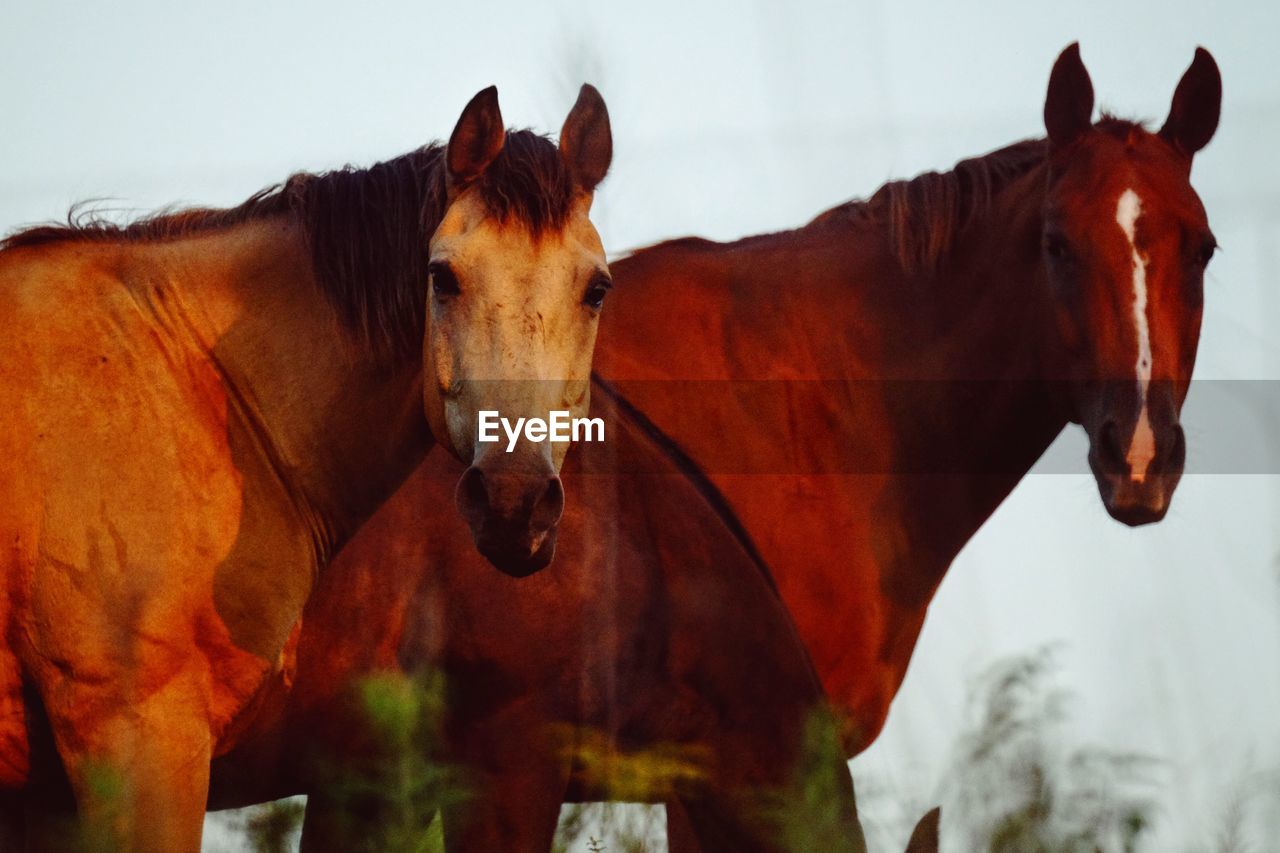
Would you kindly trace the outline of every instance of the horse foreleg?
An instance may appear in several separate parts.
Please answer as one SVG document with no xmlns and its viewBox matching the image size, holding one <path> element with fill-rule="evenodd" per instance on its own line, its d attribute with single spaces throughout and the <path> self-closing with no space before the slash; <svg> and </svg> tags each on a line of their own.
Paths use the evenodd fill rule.
<svg viewBox="0 0 1280 853">
<path fill-rule="evenodd" d="M 861 827 L 857 819 L 850 786 L 848 798 L 840 796 L 825 805 L 840 817 L 811 824 L 798 820 L 794 812 L 764 817 L 757 805 L 745 805 L 742 797 L 720 791 L 711 791 L 680 799 L 674 808 L 667 803 L 668 850 L 672 853 L 809 853 L 816 850 L 825 853 L 865 853 L 866 847 Z"/>
<path fill-rule="evenodd" d="M 446 808 L 443 813 L 445 848 L 448 853 L 490 853 L 497 850 L 506 853 L 548 853 L 552 848 L 567 783 L 559 765 L 548 765 L 507 767 L 485 774 L 474 794 L 463 802 Z"/>
<path fill-rule="evenodd" d="M 852 776 L 848 766 L 838 724 L 824 707 L 805 715 L 804 734 L 797 744 L 790 763 L 791 773 L 784 785 L 776 813 L 777 828 L 783 843 L 782 849 L 792 851 L 820 850 L 844 853 L 866 853 L 866 842 L 858 816 Z"/>
<path fill-rule="evenodd" d="M 360 813 L 348 806 L 341 805 L 322 793 L 312 793 L 308 795 L 299 848 L 300 853 L 340 853 L 361 848 L 358 840 L 377 838 L 378 820 L 372 811 Z"/>
<path fill-rule="evenodd" d="M 763 700 L 754 706 L 763 713 L 749 717 L 744 726 L 714 734 L 713 751 L 721 758 L 716 772 L 702 783 L 681 792 L 667 810 L 669 850 L 673 853 L 712 853 L 738 851 L 765 853 L 866 853 L 866 844 L 858 818 L 852 780 L 834 722 L 820 704 L 816 710 L 811 702 L 780 703 L 782 707 L 766 710 Z"/>
<path fill-rule="evenodd" d="M 211 736 L 200 673 L 191 672 L 174 675 L 138 702 L 107 701 L 92 687 L 81 689 L 74 686 L 56 702 L 45 701 L 53 734 L 75 796 L 82 842 L 92 849 L 120 850 L 135 853 L 198 853 L 208 793 Z"/>
<path fill-rule="evenodd" d="M 22 801 L 16 797 L 0 800 L 0 851 L 23 851 L 26 846 L 26 825 Z"/>
<path fill-rule="evenodd" d="M 667 850 L 671 853 L 702 853 L 697 834 L 683 801 L 678 796 L 665 801 Z"/>
<path fill-rule="evenodd" d="M 79 829 L 74 803 L 40 797 L 31 797 L 24 806 L 23 842 L 26 846 L 5 847 L 0 849 L 20 851 L 24 849 L 28 853 L 64 853 L 85 848 Z"/>
</svg>

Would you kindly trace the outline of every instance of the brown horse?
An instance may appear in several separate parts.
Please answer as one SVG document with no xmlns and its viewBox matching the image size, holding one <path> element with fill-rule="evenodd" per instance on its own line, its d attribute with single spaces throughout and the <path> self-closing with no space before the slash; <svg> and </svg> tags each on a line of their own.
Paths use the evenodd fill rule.
<svg viewBox="0 0 1280 853">
<path fill-rule="evenodd" d="M 683 717 L 769 710 L 770 684 L 812 706 L 796 677 L 808 668 L 764 596 L 745 608 L 739 586 L 758 584 L 755 566 L 769 565 L 830 699 L 847 717 L 844 748 L 852 755 L 874 740 L 903 675 L 932 594 L 953 557 L 1071 419 L 1083 422 L 1093 441 L 1090 457 L 1107 508 L 1129 524 L 1161 518 L 1181 470 L 1184 446 L 1177 420 L 1197 346 L 1203 270 L 1214 248 L 1204 212 L 1189 184 L 1190 157 L 1209 141 L 1217 122 L 1221 86 L 1213 60 L 1201 50 L 1175 93 L 1172 112 L 1159 134 L 1109 117 L 1093 125 L 1091 84 L 1073 45 L 1055 64 L 1045 108 L 1049 140 L 1021 143 L 940 173 L 885 187 L 868 202 L 841 206 L 799 230 L 722 245 L 686 240 L 657 246 L 612 264 L 619 288 L 597 357 L 604 394 L 662 453 L 640 452 L 633 442 L 579 455 L 584 477 L 617 476 L 622 520 L 611 503 L 583 499 L 574 538 L 583 548 L 516 590 L 464 569 L 471 555 L 436 532 L 380 520 L 339 559 L 343 572 L 307 613 L 300 656 L 330 663 L 300 669 L 288 737 L 264 736 L 255 758 L 228 759 L 228 805 L 305 789 L 302 757 L 349 745 L 351 717 L 336 698 L 350 677 L 383 668 L 443 666 L 458 690 L 447 752 L 489 781 L 471 807 L 491 821 L 478 849 L 445 818 L 453 849 L 546 850 L 559 797 L 597 796 L 536 747 L 548 722 L 601 725 L 591 700 L 608 709 L 606 730 L 619 750 L 675 739 Z M 773 779 L 796 755 L 763 755 L 779 764 L 743 781 L 720 776 L 708 789 L 673 791 L 667 799 L 671 850 L 745 850 L 733 786 Z M 727 744 L 717 723 L 687 729 L 719 753 L 753 755 L 795 739 L 794 713 L 763 715 L 764 742 Z M 368 606 L 400 642 L 372 651 L 331 645 Z M 375 602 L 364 576 L 386 576 L 385 561 L 441 583 L 440 592 L 391 591 Z M 673 668 L 641 665 L 646 651 L 716 675 L 682 682 L 684 701 L 668 699 Z M 323 850 L 333 805 L 315 796 L 308 808 L 308 842 Z M 448 474 L 439 462 L 430 481 L 415 479 L 385 512 L 401 515 Z M 913 834 L 914 850 L 936 843 L 936 811 Z M 712 584 L 697 596 L 681 593 L 682 573 Z M 675 463 L 697 490 L 659 475 Z M 618 616 L 619 608 L 646 607 L 644 618 Z M 256 791 L 245 780 L 288 779 Z M 746 678 L 751 692 L 725 694 Z M 592 531 L 614 544 L 590 546 Z M 641 523 L 648 535 L 617 531 Z M 674 325 L 695 334 L 657 334 Z M 360 614 L 344 611 L 359 594 Z"/>
<path fill-rule="evenodd" d="M 824 749 L 803 736 L 825 711 L 821 687 L 769 577 L 709 484 L 636 420 L 596 393 L 592 413 L 605 419 L 608 442 L 577 447 L 567 478 L 573 498 L 562 522 L 565 537 L 553 569 L 519 581 L 486 571 L 453 520 L 422 517 L 418 507 L 446 500 L 459 465 L 435 453 L 341 553 L 320 581 L 303 615 L 296 675 L 264 700 L 263 727 L 213 764 L 212 807 L 236 807 L 298 793 L 310 794 L 302 846 L 308 852 L 364 850 L 388 814 L 369 804 L 343 801 L 344 781 L 379 755 L 354 685 L 380 671 L 442 670 L 449 690 L 448 733 L 437 757 L 464 770 L 469 797 L 444 809 L 449 851 L 548 851 L 563 801 L 613 798 L 611 760 L 633 768 L 632 751 L 655 748 L 682 768 L 675 779 L 658 777 L 635 796 L 683 802 L 689 820 L 680 827 L 704 850 L 864 850 L 850 780 L 833 726 Z M 814 820 L 786 792 L 820 768 L 830 781 L 818 807 L 830 820 Z M 643 470 L 635 474 L 583 474 L 574 470 L 614 468 L 616 456 Z"/>
<path fill-rule="evenodd" d="M 1191 160 L 1217 129 L 1221 94 L 1220 74 L 1209 53 L 1200 48 L 1173 95 L 1171 113 L 1158 133 L 1106 115 L 1094 124 L 1092 85 L 1074 44 L 1052 68 L 1044 110 L 1048 139 L 1024 142 L 960 164 L 952 171 L 886 185 L 870 199 L 830 210 L 799 230 L 723 244 L 684 239 L 649 248 L 612 264 L 618 291 L 596 360 L 598 373 L 709 475 L 768 563 L 831 701 L 848 717 L 847 748 L 852 756 L 874 740 L 902 681 L 931 598 L 954 557 L 1069 422 L 1081 422 L 1090 439 L 1089 463 L 1111 516 L 1133 526 L 1163 518 L 1183 468 L 1186 444 L 1178 419 L 1194 364 L 1202 312 L 1203 272 L 1216 247 L 1203 207 L 1190 183 Z M 660 324 L 697 332 L 653 344 Z"/>
<path fill-rule="evenodd" d="M 366 170 L 297 176 L 231 210 L 193 210 L 120 226 L 100 222 L 30 229 L 6 239 L 0 254 L 0 456 L 6 463 L 0 482 L 0 614 L 6 642 L 0 653 L 0 784 L 25 810 L 29 844 L 64 850 L 52 812 L 69 807 L 68 781 L 82 833 L 115 849 L 177 851 L 199 849 L 210 760 L 251 731 L 261 694 L 295 667 L 296 623 L 315 580 L 336 552 L 438 442 L 471 466 L 459 500 L 481 550 L 503 569 L 519 575 L 547 564 L 564 498 L 557 474 L 564 447 L 481 453 L 474 440 L 477 410 L 544 417 L 550 408 L 585 412 L 599 304 L 608 283 L 604 254 L 587 212 L 612 155 L 608 116 L 599 94 L 585 86 L 556 145 L 527 131 L 505 132 L 494 88 L 479 93 L 464 110 L 447 146 L 430 146 Z M 420 513 L 441 512 L 445 497 Z"/>
</svg>

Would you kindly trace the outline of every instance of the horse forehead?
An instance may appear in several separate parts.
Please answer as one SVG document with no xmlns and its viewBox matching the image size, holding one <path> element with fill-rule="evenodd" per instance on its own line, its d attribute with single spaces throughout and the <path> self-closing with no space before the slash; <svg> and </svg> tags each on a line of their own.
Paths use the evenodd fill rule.
<svg viewBox="0 0 1280 853">
<path fill-rule="evenodd" d="M 1136 164 L 1113 146 L 1104 146 L 1100 150 L 1086 149 L 1065 168 L 1055 182 L 1050 197 L 1051 204 L 1061 215 L 1075 217 L 1086 223 L 1106 224 L 1114 217 L 1116 201 L 1122 193 L 1139 183 Z"/>
<path fill-rule="evenodd" d="M 1110 203 L 1113 214 L 1112 227 L 1119 227 L 1127 243 L 1143 253 L 1154 254 L 1166 249 L 1174 252 L 1185 232 L 1207 228 L 1207 218 L 1198 197 L 1186 182 L 1179 186 L 1162 185 L 1143 179 L 1143 175 L 1135 175 L 1133 179 L 1116 187 Z"/>
<path fill-rule="evenodd" d="M 573 273 L 581 268 L 605 265 L 605 256 L 603 246 L 595 229 L 586 217 L 570 217 L 562 229 L 545 229 L 535 232 L 516 218 L 506 221 L 490 218 L 478 221 L 466 232 L 447 236 L 438 241 L 437 245 L 448 252 L 454 265 L 478 272 L 522 272 L 544 278 Z"/>
<path fill-rule="evenodd" d="M 1136 217 L 1142 221 L 1140 231 L 1184 220 L 1204 220 L 1203 210 L 1186 174 L 1158 138 L 1143 131 L 1136 141 L 1123 141 L 1106 136 L 1085 148 L 1070 166 L 1064 169 L 1052 202 L 1059 215 L 1076 219 L 1081 226 L 1105 230 L 1115 228 L 1118 208 L 1124 198 L 1137 196 Z"/>
<path fill-rule="evenodd" d="M 432 236 L 432 244 L 459 238 L 473 231 L 489 218 L 489 213 L 476 187 L 465 190 L 448 205 L 441 220 Z"/>
</svg>

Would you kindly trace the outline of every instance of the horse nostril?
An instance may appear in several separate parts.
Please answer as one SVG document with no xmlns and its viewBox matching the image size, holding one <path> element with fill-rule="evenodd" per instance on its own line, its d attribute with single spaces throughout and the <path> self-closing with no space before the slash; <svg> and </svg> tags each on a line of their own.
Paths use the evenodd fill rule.
<svg viewBox="0 0 1280 853">
<path fill-rule="evenodd" d="M 460 512 L 474 530 L 499 525 L 508 531 L 505 535 L 521 535 L 517 531 L 545 532 L 555 526 L 563 513 L 565 502 L 563 487 L 558 476 L 540 477 L 526 474 L 484 473 L 480 468 L 473 466 L 465 471 L 458 483 L 455 500 Z"/>
<path fill-rule="evenodd" d="M 472 466 L 465 471 L 458 485 L 456 495 L 456 501 L 459 511 L 468 522 L 474 525 L 481 521 L 489 506 L 489 497 L 484 475 L 480 469 Z"/>
<path fill-rule="evenodd" d="M 1108 469 L 1122 469 L 1127 467 L 1127 463 L 1124 450 L 1120 445 L 1117 434 L 1117 427 L 1114 420 L 1109 419 L 1103 423 L 1099 433 L 1099 456 Z"/>
<path fill-rule="evenodd" d="M 559 477 L 553 476 L 548 479 L 542 492 L 537 499 L 532 510 L 530 520 L 530 529 L 536 531 L 542 531 L 547 530 L 556 525 L 562 516 L 565 504 L 565 499 L 563 487 Z"/>
</svg>

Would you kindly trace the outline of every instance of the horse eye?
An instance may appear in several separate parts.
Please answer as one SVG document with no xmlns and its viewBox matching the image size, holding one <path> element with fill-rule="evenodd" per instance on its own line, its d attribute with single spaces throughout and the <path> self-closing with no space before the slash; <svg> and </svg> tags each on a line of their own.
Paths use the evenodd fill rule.
<svg viewBox="0 0 1280 853">
<path fill-rule="evenodd" d="M 1043 237 L 1043 248 L 1047 256 L 1055 260 L 1062 260 L 1067 258 L 1070 253 L 1069 247 L 1066 239 L 1061 233 L 1055 232 L 1046 232 Z"/>
<path fill-rule="evenodd" d="M 597 310 L 601 308 L 608 291 L 612 286 L 611 280 L 602 275 L 594 278 L 589 286 L 583 299 L 583 303 L 590 308 Z"/>
<path fill-rule="evenodd" d="M 1215 239 L 1211 237 L 1207 237 L 1203 242 L 1197 253 L 1196 259 L 1199 266 L 1206 267 L 1213 257 L 1218 247 Z"/>
<path fill-rule="evenodd" d="M 440 297 L 457 296 L 460 292 L 460 288 L 456 277 L 448 263 L 444 262 L 434 262 L 428 265 L 428 271 L 430 286 L 434 295 Z"/>
</svg>

